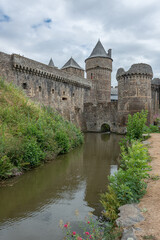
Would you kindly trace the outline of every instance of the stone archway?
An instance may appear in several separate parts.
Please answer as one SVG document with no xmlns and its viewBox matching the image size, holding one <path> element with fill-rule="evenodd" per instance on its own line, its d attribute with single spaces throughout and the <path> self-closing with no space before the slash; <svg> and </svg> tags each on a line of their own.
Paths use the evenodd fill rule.
<svg viewBox="0 0 160 240">
<path fill-rule="evenodd" d="M 110 125 L 106 123 L 103 123 L 101 126 L 101 132 L 110 132 Z"/>
</svg>

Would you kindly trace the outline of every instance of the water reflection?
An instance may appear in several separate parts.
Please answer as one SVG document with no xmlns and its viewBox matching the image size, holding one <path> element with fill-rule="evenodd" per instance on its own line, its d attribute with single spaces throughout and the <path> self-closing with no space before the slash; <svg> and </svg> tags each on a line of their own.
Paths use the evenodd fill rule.
<svg viewBox="0 0 160 240">
<path fill-rule="evenodd" d="M 95 215 L 99 215 L 102 209 L 99 200 L 99 195 L 106 190 L 108 180 L 107 175 L 109 175 L 112 170 L 112 166 L 117 164 L 117 160 L 119 153 L 119 148 L 118 141 L 120 140 L 120 136 L 113 134 L 85 134 L 85 144 L 82 146 L 63 156 L 59 156 L 56 160 L 12 180 L 7 181 L 7 187 L 0 187 L 0 230 L 0 240 L 40 239 L 44 239 L 48 240 L 53 239 L 58 240 L 62 239 L 62 234 L 58 227 L 58 223 L 60 219 L 69 220 L 75 222 L 74 210 L 78 208 L 81 214 L 82 218 L 86 215 L 88 211 L 92 211 Z"/>
</svg>

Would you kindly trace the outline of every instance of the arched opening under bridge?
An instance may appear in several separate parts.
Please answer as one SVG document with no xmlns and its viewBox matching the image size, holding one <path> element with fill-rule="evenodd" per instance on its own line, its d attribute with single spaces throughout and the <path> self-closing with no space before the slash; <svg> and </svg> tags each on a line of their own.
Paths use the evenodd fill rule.
<svg viewBox="0 0 160 240">
<path fill-rule="evenodd" d="M 110 132 L 110 128 L 109 124 L 105 123 L 101 125 L 101 132 Z"/>
</svg>

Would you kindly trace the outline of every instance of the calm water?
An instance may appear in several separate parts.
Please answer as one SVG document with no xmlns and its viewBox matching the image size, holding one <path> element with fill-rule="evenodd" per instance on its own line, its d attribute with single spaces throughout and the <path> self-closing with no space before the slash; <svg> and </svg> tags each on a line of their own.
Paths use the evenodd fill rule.
<svg viewBox="0 0 160 240">
<path fill-rule="evenodd" d="M 63 234 L 58 225 L 61 218 L 65 222 L 70 221 L 75 230 L 77 227 L 79 221 L 83 221 L 88 212 L 92 212 L 94 215 L 99 216 L 102 208 L 99 202 L 99 195 L 106 190 L 108 182 L 107 176 L 113 172 L 116 168 L 119 151 L 119 147 L 118 143 L 121 136 L 113 134 L 97 134 L 89 133 L 85 135 L 85 144 L 66 155 L 60 156 L 54 161 L 47 164 L 32 171 L 28 172 L 21 176 L 13 179 L 6 182 L 5 185 L 0 187 L 0 240 L 62 240 Z M 80 213 L 78 220 L 74 213 L 77 208 Z"/>
</svg>

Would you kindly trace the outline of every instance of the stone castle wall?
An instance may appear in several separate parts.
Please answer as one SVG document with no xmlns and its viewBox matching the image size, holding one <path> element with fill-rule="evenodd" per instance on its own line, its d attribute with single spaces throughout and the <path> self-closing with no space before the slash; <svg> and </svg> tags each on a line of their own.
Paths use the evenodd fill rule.
<svg viewBox="0 0 160 240">
<path fill-rule="evenodd" d="M 60 70 L 38 62 L 32 60 L 15 54 L 9 55 L 4 53 L 0 53 L 0 76 L 9 82 L 12 82 L 17 85 L 24 89 L 26 93 L 31 99 L 44 105 L 52 107 L 53 109 L 57 111 L 68 120 L 72 121 L 74 123 L 79 126 L 83 129 L 83 120 L 82 116 L 84 105 L 84 100 L 88 95 L 91 87 L 91 83 L 87 80 L 81 77 L 76 76 L 68 74 Z"/>
<path fill-rule="evenodd" d="M 84 77 L 84 70 L 76 68 L 70 67 L 62 69 L 61 70 L 72 75 L 76 75 L 77 76 L 85 78 Z"/>
<path fill-rule="evenodd" d="M 85 130 L 91 132 L 101 132 L 101 128 L 103 124 L 107 124 L 110 126 L 110 130 L 113 132 L 118 132 L 117 125 L 117 116 L 118 118 L 117 111 L 117 102 L 111 102 L 109 103 L 99 103 L 96 105 L 95 105 L 92 103 L 85 103 L 84 106 L 84 119 L 86 126 L 85 125 Z"/>
<path fill-rule="evenodd" d="M 84 73 L 82 69 L 73 71 L 72 66 L 68 71 L 60 70 L 55 67 L 49 66 L 21 56 L 16 54 L 10 55 L 0 52 L 0 76 L 9 82 L 12 82 L 22 88 L 31 99 L 41 104 L 52 107 L 52 108 L 60 113 L 63 117 L 79 126 L 83 131 L 100 132 L 102 124 L 109 124 L 111 131 L 121 133 L 125 132 L 125 127 L 127 122 L 128 114 L 133 114 L 144 109 L 149 111 L 148 123 L 153 123 L 153 115 L 159 114 L 160 98 L 160 80 L 153 81 L 151 86 L 151 82 L 153 74 L 150 66 L 146 64 L 135 64 L 126 72 L 122 68 L 117 71 L 118 89 L 118 101 L 111 102 L 111 83 L 112 59 L 104 57 L 94 57 L 86 59 L 86 65 L 87 79 L 81 77 Z"/>
<path fill-rule="evenodd" d="M 157 78 L 153 79 L 153 80 L 151 84 L 152 100 L 152 109 L 153 121 L 160 112 L 160 79 Z"/>
</svg>

